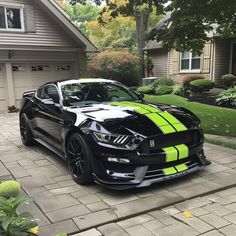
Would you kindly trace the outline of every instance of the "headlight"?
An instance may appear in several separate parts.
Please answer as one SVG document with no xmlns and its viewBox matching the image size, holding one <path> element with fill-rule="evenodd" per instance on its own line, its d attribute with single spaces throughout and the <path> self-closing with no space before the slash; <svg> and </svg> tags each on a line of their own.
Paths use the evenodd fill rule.
<svg viewBox="0 0 236 236">
<path fill-rule="evenodd" d="M 106 144 L 111 145 L 124 149 L 128 149 L 132 150 L 136 149 L 143 139 L 142 137 L 138 137 L 129 135 L 108 134 L 97 132 L 92 132 L 93 138 L 94 136 L 95 141 L 101 144 Z"/>
</svg>

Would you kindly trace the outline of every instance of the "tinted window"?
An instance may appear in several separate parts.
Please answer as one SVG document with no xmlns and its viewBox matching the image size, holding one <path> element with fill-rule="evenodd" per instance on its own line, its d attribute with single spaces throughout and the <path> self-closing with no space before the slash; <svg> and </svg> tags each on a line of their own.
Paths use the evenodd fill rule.
<svg viewBox="0 0 236 236">
<path fill-rule="evenodd" d="M 70 84 L 64 85 L 61 87 L 64 103 L 64 105 L 73 106 L 78 106 L 86 104 L 97 103 L 111 102 L 118 101 L 130 101 L 139 100 L 138 96 L 135 93 L 128 89 L 120 85 L 111 83 L 78 83 L 76 84 Z"/>
<path fill-rule="evenodd" d="M 53 99 L 54 102 L 59 102 L 59 95 L 57 90 L 55 86 L 51 85 L 47 85 L 49 86 L 44 86 L 44 87 L 39 89 L 37 93 L 37 96 L 41 99 Z"/>
</svg>

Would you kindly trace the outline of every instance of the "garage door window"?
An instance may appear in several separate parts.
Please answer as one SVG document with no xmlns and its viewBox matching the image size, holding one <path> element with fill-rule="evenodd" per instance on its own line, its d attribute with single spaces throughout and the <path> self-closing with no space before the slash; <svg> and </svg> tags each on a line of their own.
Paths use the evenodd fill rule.
<svg viewBox="0 0 236 236">
<path fill-rule="evenodd" d="M 12 67 L 12 71 L 16 72 L 19 71 L 25 71 L 26 67 L 25 69 L 25 65 L 13 65 Z"/>
<path fill-rule="evenodd" d="M 50 66 L 48 65 L 34 65 L 32 66 L 31 67 L 31 71 L 35 72 L 40 71 L 49 71 L 50 70 Z"/>
<path fill-rule="evenodd" d="M 71 65 L 67 64 L 68 65 L 56 65 L 55 69 L 57 70 L 55 71 L 71 71 Z"/>
<path fill-rule="evenodd" d="M 22 31 L 24 30 L 23 13 L 23 7 L 21 6 L 4 6 L 0 5 L 0 30 L 17 31 Z"/>
</svg>

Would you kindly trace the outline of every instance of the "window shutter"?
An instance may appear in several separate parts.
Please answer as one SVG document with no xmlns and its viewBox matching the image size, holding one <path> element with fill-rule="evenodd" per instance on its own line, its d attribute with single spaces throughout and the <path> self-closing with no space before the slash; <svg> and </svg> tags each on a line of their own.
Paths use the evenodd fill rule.
<svg viewBox="0 0 236 236">
<path fill-rule="evenodd" d="M 204 47 L 202 57 L 201 72 L 204 73 L 210 73 L 211 56 L 211 43 L 206 43 Z"/>
<path fill-rule="evenodd" d="M 173 57 L 173 74 L 178 74 L 180 69 L 180 53 L 178 51 L 174 50 L 173 51 L 172 53 Z"/>
<path fill-rule="evenodd" d="M 25 27 L 25 31 L 29 33 L 34 33 L 36 32 L 35 19 L 35 12 L 34 7 L 35 6 L 26 4 L 25 6 L 24 4 L 24 17 Z"/>
</svg>

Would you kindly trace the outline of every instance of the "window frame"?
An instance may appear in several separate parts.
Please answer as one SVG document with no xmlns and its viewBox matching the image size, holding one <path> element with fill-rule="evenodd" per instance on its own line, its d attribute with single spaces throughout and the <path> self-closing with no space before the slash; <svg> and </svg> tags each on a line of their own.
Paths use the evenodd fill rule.
<svg viewBox="0 0 236 236">
<path fill-rule="evenodd" d="M 200 73 L 201 71 L 201 55 L 200 55 L 197 57 L 193 57 L 193 52 L 191 51 L 187 51 L 185 52 L 189 52 L 189 58 L 187 59 L 183 59 L 182 57 L 184 52 L 183 51 L 180 55 L 180 72 L 183 73 L 190 73 L 188 72 L 195 73 Z M 192 60 L 195 59 L 199 59 L 200 61 L 200 65 L 199 69 L 192 69 Z M 189 64 L 189 68 L 187 69 L 182 69 L 182 60 L 188 60 Z"/>
<path fill-rule="evenodd" d="M 39 96 L 39 90 L 41 90 L 45 89 L 45 88 L 50 86 L 55 87 L 59 96 L 59 104 L 61 104 L 62 98 L 61 93 L 58 87 L 59 86 L 57 86 L 54 84 L 48 83 L 50 84 L 47 84 L 43 85 L 36 90 L 35 96 L 38 100 L 42 101 L 46 99 L 51 99 L 49 98 L 42 98 L 40 94 Z"/>
<path fill-rule="evenodd" d="M 6 28 L 0 28 L 0 32 L 25 32 L 25 28 L 24 15 L 24 5 L 22 4 L 6 3 L 2 2 L 4 3 L 0 3 L 0 7 L 2 7 L 4 8 L 4 12 Z M 7 18 L 7 8 L 18 9 L 20 10 L 20 17 L 21 29 L 11 28 L 8 27 Z"/>
</svg>

